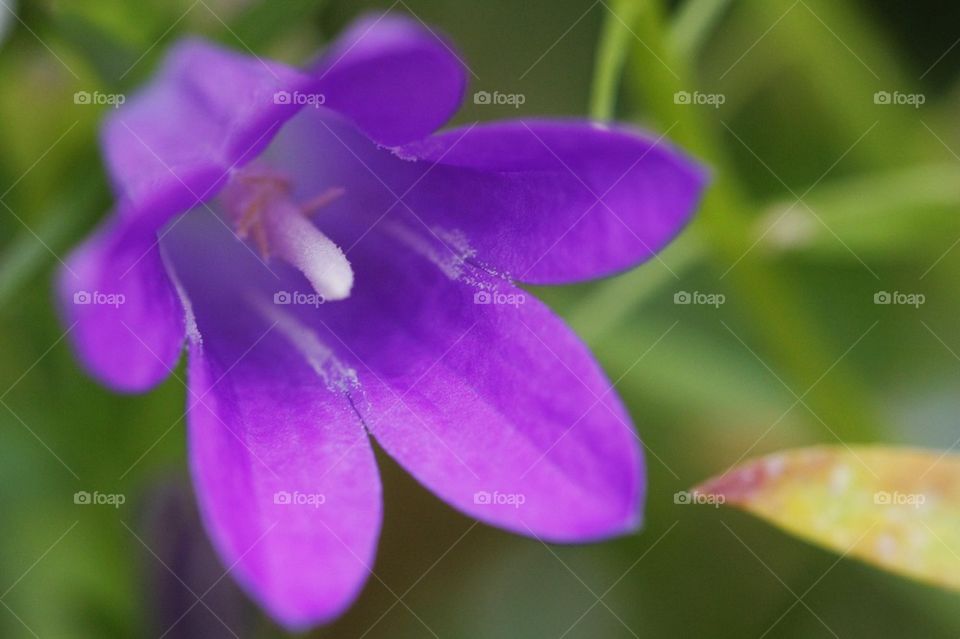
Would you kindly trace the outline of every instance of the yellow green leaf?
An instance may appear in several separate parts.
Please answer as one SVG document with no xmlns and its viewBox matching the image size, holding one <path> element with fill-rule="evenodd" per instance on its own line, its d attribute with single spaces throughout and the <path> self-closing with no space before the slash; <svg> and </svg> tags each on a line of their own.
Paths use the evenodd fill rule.
<svg viewBox="0 0 960 639">
<path fill-rule="evenodd" d="M 801 538 L 844 555 L 852 556 L 899 574 L 944 587 L 960 589 L 960 456 L 946 452 L 896 447 L 837 447 L 801 448 L 750 461 L 704 483 L 693 493 L 711 496 L 725 504 L 735 506 L 764 519 Z"/>
</svg>

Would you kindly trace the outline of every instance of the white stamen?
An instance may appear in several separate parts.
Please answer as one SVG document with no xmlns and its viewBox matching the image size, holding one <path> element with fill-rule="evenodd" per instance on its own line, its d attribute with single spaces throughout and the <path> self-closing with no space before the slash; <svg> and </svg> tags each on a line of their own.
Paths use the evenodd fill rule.
<svg viewBox="0 0 960 639">
<path fill-rule="evenodd" d="M 349 297 L 354 281 L 354 275 L 350 264 L 342 250 L 316 227 L 304 214 L 300 207 L 287 200 L 275 200 L 263 209 L 263 219 L 271 252 L 294 266 L 304 274 L 317 293 L 329 301 L 343 300 Z"/>
<path fill-rule="evenodd" d="M 238 238 L 254 240 L 264 260 L 275 256 L 293 265 L 304 274 L 318 294 L 328 301 L 342 300 L 349 297 L 354 281 L 353 271 L 343 251 L 314 225 L 309 216 L 342 196 L 345 189 L 333 187 L 309 200 L 306 204 L 298 204 L 291 199 L 292 186 L 285 176 L 267 167 L 254 165 L 245 168 L 234 178 L 225 190 L 223 196 L 226 212 L 236 227 Z"/>
</svg>

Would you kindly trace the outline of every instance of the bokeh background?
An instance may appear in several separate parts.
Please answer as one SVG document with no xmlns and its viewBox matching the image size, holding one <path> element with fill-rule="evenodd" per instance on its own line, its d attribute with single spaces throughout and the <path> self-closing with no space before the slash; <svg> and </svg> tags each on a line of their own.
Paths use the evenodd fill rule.
<svg viewBox="0 0 960 639">
<path fill-rule="evenodd" d="M 815 443 L 891 442 L 949 449 L 958 439 L 960 360 L 960 6 L 936 0 L 687 0 L 673 4 L 654 0 L 382 0 L 0 0 L 0 376 L 0 637 L 285 637 L 238 592 L 208 547 L 197 519 L 185 465 L 182 386 L 175 379 L 145 396 L 117 397 L 86 378 L 71 355 L 52 302 L 51 279 L 63 256 L 111 207 L 95 139 L 106 106 L 75 104 L 75 92 L 127 93 L 145 80 L 172 41 L 189 32 L 290 62 L 305 62 L 356 15 L 379 8 L 411 13 L 453 37 L 472 70 L 471 89 L 524 95 L 522 106 L 465 104 L 457 122 L 542 115 L 617 117 L 663 134 L 710 164 L 715 183 L 696 221 L 660 258 L 615 279 L 562 289 L 536 290 L 589 342 L 628 405 L 648 448 L 650 489 L 643 532 L 593 546 L 552 547 L 473 523 L 432 497 L 381 454 L 387 514 L 375 572 L 358 603 L 340 620 L 311 637 L 960 637 L 957 595 L 906 580 L 805 544 L 732 509 L 675 504 L 674 495 L 750 456 Z M 124 495 L 118 508 L 73 504 L 80 489 Z M 881 292 L 923 295 L 921 306 L 874 303 Z M 674 303 L 683 292 L 723 296 L 721 305 Z M 881 92 L 922 98 L 922 105 L 876 103 Z M 618 52 L 623 52 L 622 84 L 616 89 Z"/>
</svg>

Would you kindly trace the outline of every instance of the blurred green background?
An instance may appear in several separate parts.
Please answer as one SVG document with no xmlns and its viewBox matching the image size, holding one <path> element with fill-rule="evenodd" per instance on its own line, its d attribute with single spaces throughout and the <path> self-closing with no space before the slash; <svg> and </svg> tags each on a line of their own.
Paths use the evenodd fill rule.
<svg viewBox="0 0 960 639">
<path fill-rule="evenodd" d="M 960 6 L 933 0 L 687 0 L 675 4 L 650 0 L 405 0 L 376 2 L 299 0 L 0 0 L 0 217 L 0 637 L 230 637 L 211 609 L 240 637 L 285 636 L 240 595 L 212 556 L 197 525 L 185 465 L 182 413 L 184 390 L 176 379 L 145 396 L 117 397 L 85 377 L 69 351 L 52 303 L 51 280 L 61 258 L 110 208 L 96 141 L 98 123 L 108 106 L 74 104 L 75 92 L 125 93 L 145 81 L 171 41 L 189 32 L 290 62 L 305 62 L 355 16 L 373 8 L 410 12 L 453 37 L 472 69 L 471 89 L 524 94 L 522 107 L 465 104 L 457 122 L 552 114 L 615 117 L 663 134 L 710 164 L 715 182 L 695 224 L 657 260 L 612 280 L 554 290 L 536 290 L 588 341 L 629 407 L 648 448 L 650 483 L 645 529 L 638 535 L 588 547 L 553 547 L 476 524 L 442 504 L 381 455 L 387 512 L 375 572 L 358 603 L 339 621 L 310 635 L 318 637 L 960 637 L 957 596 L 815 549 L 737 511 L 675 504 L 673 495 L 748 457 L 795 446 L 843 441 L 906 443 L 948 450 L 958 438 L 960 359 L 960 83 Z M 74 505 L 78 490 L 124 494 L 120 508 Z M 924 295 L 922 306 L 874 303 L 881 292 Z M 724 295 L 722 306 L 674 303 L 683 292 Z M 923 105 L 897 104 L 897 96 L 922 96 Z"/>
</svg>

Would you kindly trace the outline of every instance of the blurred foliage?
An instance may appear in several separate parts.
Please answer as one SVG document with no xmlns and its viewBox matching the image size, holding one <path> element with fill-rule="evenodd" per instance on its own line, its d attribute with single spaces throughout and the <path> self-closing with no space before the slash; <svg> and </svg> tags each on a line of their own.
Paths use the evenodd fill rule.
<svg viewBox="0 0 960 639">
<path fill-rule="evenodd" d="M 157 539 L 156 486 L 185 475 L 181 385 L 174 379 L 144 397 L 116 397 L 86 378 L 64 342 L 49 284 L 62 256 L 101 219 L 112 199 L 99 161 L 96 130 L 104 109 L 74 104 L 75 91 L 128 92 L 147 79 L 171 42 L 189 33 L 290 62 L 306 61 L 355 16 L 374 8 L 408 11 L 452 36 L 472 68 L 471 88 L 526 94 L 523 108 L 464 105 L 457 122 L 544 114 L 613 117 L 646 126 L 706 160 L 715 183 L 696 222 L 656 261 L 605 282 L 537 291 L 585 337 L 624 397 L 648 448 L 650 493 L 644 533 L 604 544 L 552 548 L 470 522 L 426 493 L 382 455 L 386 516 L 376 573 L 355 608 L 316 637 L 430 635 L 468 637 L 763 636 L 791 637 L 960 635 L 956 595 L 900 578 L 803 544 L 739 513 L 674 503 L 674 494 L 751 456 L 796 446 L 845 442 L 898 442 L 949 450 L 958 435 L 960 220 L 959 7 L 930 0 L 740 0 L 473 1 L 219 0 L 26 0 L 0 48 L 0 373 L 0 604 L 0 637 L 147 637 L 158 617 L 157 561 L 143 541 Z M 128 502 L 118 509 L 78 507 L 72 497 L 79 490 L 124 493 Z M 674 295 L 683 291 L 725 295 L 719 307 L 674 304 Z M 877 91 L 925 95 L 922 107 L 875 104 Z M 253 610 L 239 636 L 283 636 Z M 722 106 L 677 104 L 677 91 L 724 95 Z M 923 306 L 873 303 L 879 292 L 924 294 Z"/>
</svg>

